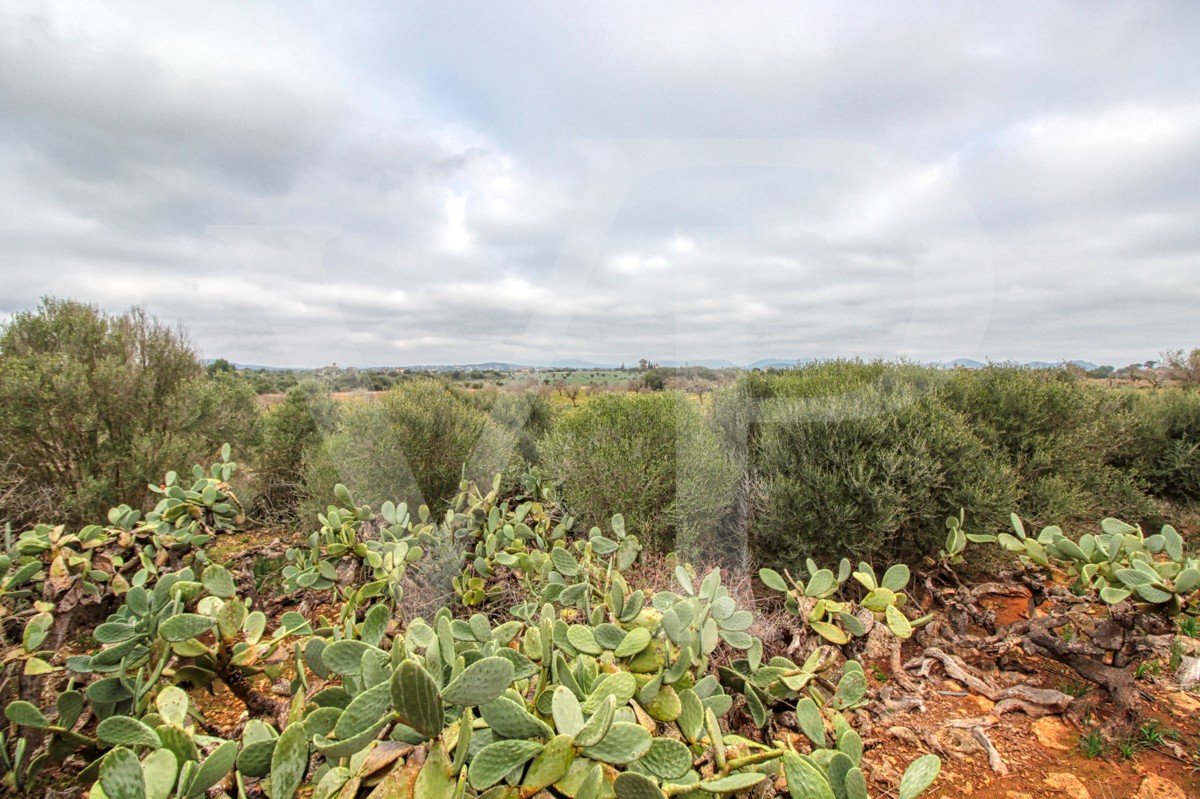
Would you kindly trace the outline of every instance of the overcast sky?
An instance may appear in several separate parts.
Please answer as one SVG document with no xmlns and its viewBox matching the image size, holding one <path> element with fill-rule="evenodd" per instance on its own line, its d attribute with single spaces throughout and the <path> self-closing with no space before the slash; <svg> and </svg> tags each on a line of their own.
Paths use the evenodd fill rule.
<svg viewBox="0 0 1200 799">
<path fill-rule="evenodd" d="M 184 325 L 203 356 L 272 365 L 384 364 L 722 358 L 733 361 L 830 356 L 1047 360 L 1078 358 L 1120 365 L 1200 341 L 1200 3 L 700 3 L 440 2 L 398 4 L 9 2 L 0 15 L 0 320 L 48 295 L 86 300 L 116 313 L 139 303 L 163 320 Z"/>
</svg>

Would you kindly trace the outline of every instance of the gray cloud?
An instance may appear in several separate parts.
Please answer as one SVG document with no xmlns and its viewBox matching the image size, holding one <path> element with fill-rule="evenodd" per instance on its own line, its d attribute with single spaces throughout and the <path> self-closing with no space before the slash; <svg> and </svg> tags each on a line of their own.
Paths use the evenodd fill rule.
<svg viewBox="0 0 1200 799">
<path fill-rule="evenodd" d="M 1193 177 L 1200 172 L 1200 8 L 1189 2 L 1075 6 L 911 3 L 903 9 L 683 2 L 663 4 L 417 4 L 399 12 L 381 3 L 336 10 L 290 4 L 92 4 L 5 6 L 0 26 L 0 315 L 31 307 L 41 295 L 74 296 L 116 311 L 137 303 L 188 328 L 206 356 L 275 364 L 460 362 L 490 360 L 797 357 L 831 355 L 1089 359 L 1120 364 L 1197 343 L 1194 310 L 1200 297 L 1200 199 Z"/>
</svg>

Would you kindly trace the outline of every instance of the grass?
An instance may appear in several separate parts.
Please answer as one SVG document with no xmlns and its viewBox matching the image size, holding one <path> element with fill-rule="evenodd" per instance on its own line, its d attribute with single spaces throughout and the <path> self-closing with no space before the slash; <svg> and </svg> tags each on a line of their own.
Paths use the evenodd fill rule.
<svg viewBox="0 0 1200 799">
<path fill-rule="evenodd" d="M 1095 758 L 1101 756 L 1104 752 L 1106 747 L 1104 739 L 1099 730 L 1092 730 L 1080 736 L 1078 740 L 1078 745 L 1083 754 L 1089 758 Z"/>
</svg>

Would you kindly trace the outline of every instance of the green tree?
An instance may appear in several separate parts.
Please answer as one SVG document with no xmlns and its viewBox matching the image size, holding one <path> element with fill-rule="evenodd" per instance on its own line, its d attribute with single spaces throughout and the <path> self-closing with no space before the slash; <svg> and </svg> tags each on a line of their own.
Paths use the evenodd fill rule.
<svg viewBox="0 0 1200 799">
<path fill-rule="evenodd" d="M 169 328 L 138 307 L 116 317 L 84 303 L 45 298 L 37 310 L 17 314 L 0 335 L 0 449 L 6 453 L 5 482 L 14 487 L 0 506 L 0 519 L 23 523 L 38 520 L 76 523 L 102 517 L 107 508 L 120 502 L 145 503 L 148 483 L 170 469 L 212 456 L 224 441 L 253 443 L 258 414 L 250 388 L 227 374 L 209 379 L 181 330 Z"/>
</svg>

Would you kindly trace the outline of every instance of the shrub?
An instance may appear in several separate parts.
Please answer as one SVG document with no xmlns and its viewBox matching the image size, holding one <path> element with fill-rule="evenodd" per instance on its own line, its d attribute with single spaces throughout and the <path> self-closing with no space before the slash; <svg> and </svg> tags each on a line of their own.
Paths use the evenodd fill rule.
<svg viewBox="0 0 1200 799">
<path fill-rule="evenodd" d="M 336 428 L 338 409 L 327 389 L 315 382 L 309 381 L 288 390 L 283 402 L 268 408 L 262 416 L 262 442 L 255 459 L 255 473 L 259 495 L 255 507 L 255 516 L 283 522 L 295 519 L 298 507 L 305 493 L 305 474 L 308 463 L 322 444 L 323 434 Z"/>
<path fill-rule="evenodd" d="M 148 499 L 146 484 L 176 464 L 211 458 L 226 440 L 252 446 L 257 436 L 257 412 L 251 388 L 222 373 L 209 379 L 181 331 L 164 326 L 140 308 L 115 317 L 80 302 L 45 299 L 36 311 L 17 314 L 0 336 L 0 449 L 7 455 L 4 484 L 18 487 L 0 498 L 0 518 L 22 524 L 36 521 L 76 523 L 100 516 L 120 499 L 144 507 Z"/>
<path fill-rule="evenodd" d="M 1194 501 L 1200 498 L 1200 394 L 1182 389 L 1167 389 L 1149 393 L 1139 392 L 1134 398 L 1133 406 L 1137 421 L 1137 434 L 1134 448 L 1134 464 L 1155 495 L 1177 501 Z"/>
<path fill-rule="evenodd" d="M 581 408 L 565 413 L 541 444 L 543 461 L 551 473 L 564 480 L 564 498 L 571 511 L 586 525 L 599 525 L 614 514 L 622 511 L 628 524 L 652 550 L 688 552 L 712 543 L 721 519 L 730 505 L 738 472 L 723 456 L 717 439 L 695 406 L 680 392 L 666 391 L 650 394 L 598 395 Z"/>
<path fill-rule="evenodd" d="M 1007 366 L 993 366 L 980 370 L 955 372 L 941 391 L 947 402 L 965 416 L 988 448 L 1004 457 L 1017 474 L 1019 495 L 1015 508 L 1023 518 L 1045 522 L 1053 520 L 1077 521 L 1096 516 L 1119 515 L 1138 517 L 1155 509 L 1134 473 L 1122 467 L 1136 441 L 1136 421 L 1123 394 L 1084 383 L 1063 369 L 1034 370 Z"/>
<path fill-rule="evenodd" d="M 312 503 L 320 507 L 334 500 L 333 485 L 343 482 L 361 502 L 376 506 L 387 500 L 407 502 L 410 508 L 425 504 L 438 509 L 456 494 L 465 469 L 468 479 L 489 478 L 507 465 L 517 444 L 515 432 L 500 424 L 489 424 L 489 417 L 472 402 L 464 392 L 441 380 L 423 379 L 404 382 L 377 399 L 362 399 L 346 403 L 337 431 L 326 437 L 324 452 L 316 453 L 305 471 Z"/>
<path fill-rule="evenodd" d="M 854 559 L 911 559 L 934 552 L 945 538 L 944 519 L 948 513 L 964 506 L 976 520 L 1000 523 L 1015 497 L 1012 471 L 987 451 L 961 416 L 941 402 L 934 389 L 943 377 L 937 372 L 913 366 L 838 362 L 804 368 L 784 375 L 754 378 L 714 399 L 717 418 L 734 453 L 741 452 L 762 490 L 753 505 L 749 534 L 753 552 L 761 562 L 795 567 L 807 556 L 823 562 L 846 555 Z"/>
</svg>

